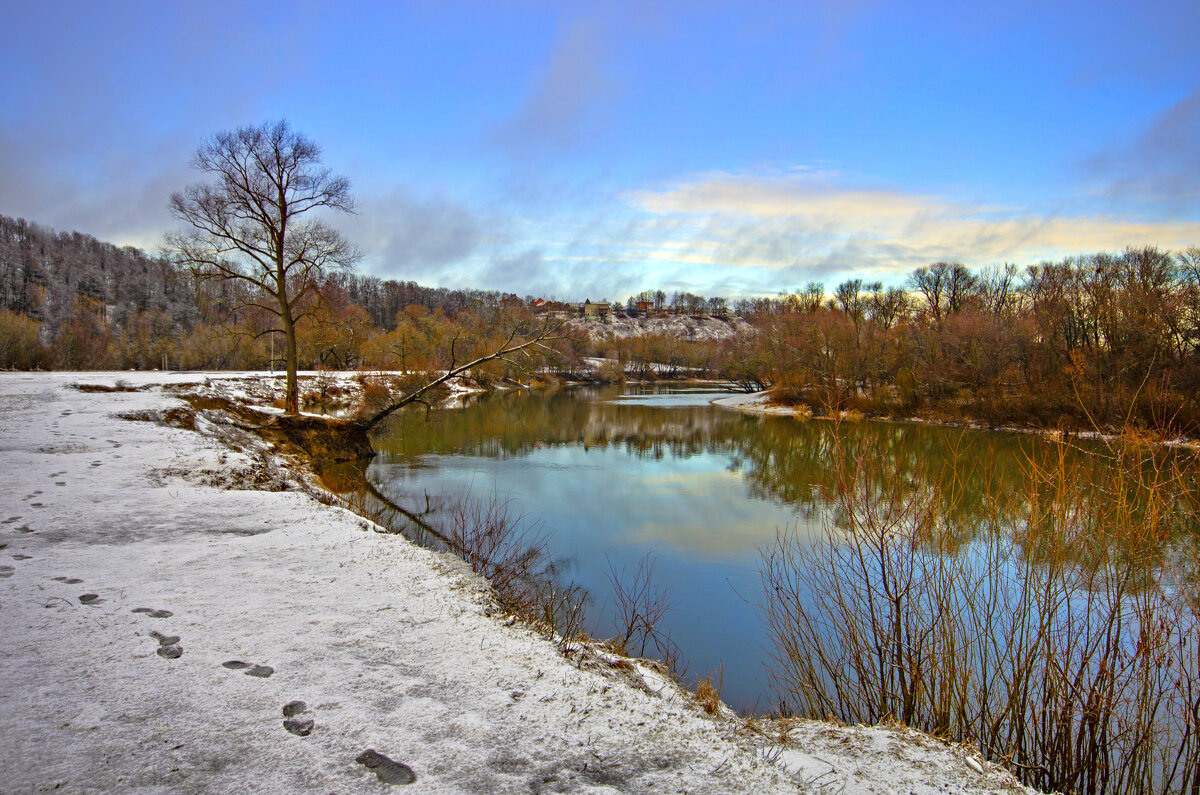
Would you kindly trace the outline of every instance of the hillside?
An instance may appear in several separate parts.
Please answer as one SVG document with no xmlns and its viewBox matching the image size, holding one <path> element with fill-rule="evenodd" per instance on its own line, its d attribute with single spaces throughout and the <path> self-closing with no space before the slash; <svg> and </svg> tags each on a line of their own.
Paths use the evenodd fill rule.
<svg viewBox="0 0 1200 795">
<path fill-rule="evenodd" d="M 650 336 L 665 336 L 687 341 L 702 341 L 723 340 L 754 334 L 755 330 L 748 322 L 737 316 L 722 318 L 707 316 L 682 316 L 635 318 L 616 316 L 603 321 L 596 319 L 574 319 L 567 324 L 569 328 L 583 332 L 593 341 L 618 340 Z"/>
</svg>

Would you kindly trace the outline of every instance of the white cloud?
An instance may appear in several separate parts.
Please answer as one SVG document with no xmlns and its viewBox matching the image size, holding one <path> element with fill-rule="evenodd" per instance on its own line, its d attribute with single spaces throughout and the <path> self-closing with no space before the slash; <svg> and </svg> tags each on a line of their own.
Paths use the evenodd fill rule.
<svg viewBox="0 0 1200 795">
<path fill-rule="evenodd" d="M 687 221 L 688 233 L 660 241 L 646 259 L 724 266 L 809 271 L 816 277 L 828 272 L 903 272 L 935 260 L 956 260 L 976 265 L 1003 260 L 1026 262 L 1041 258 L 1149 244 L 1175 249 L 1200 242 L 1200 222 L 1192 220 L 1154 221 L 1110 215 L 1059 215 L 1026 208 L 967 202 L 937 195 L 838 183 L 836 174 L 800 172 L 783 177 L 709 172 L 657 189 L 629 192 L 624 198 L 633 206 L 659 218 Z"/>
</svg>

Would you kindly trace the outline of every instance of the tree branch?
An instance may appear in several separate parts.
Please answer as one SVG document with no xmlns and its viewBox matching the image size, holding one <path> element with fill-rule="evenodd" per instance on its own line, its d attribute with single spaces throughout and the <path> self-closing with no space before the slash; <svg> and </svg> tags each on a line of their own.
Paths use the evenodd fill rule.
<svg viewBox="0 0 1200 795">
<path fill-rule="evenodd" d="M 365 430 L 370 430 L 398 410 L 418 400 L 423 394 L 460 374 L 489 361 L 502 358 L 510 354 L 543 344 L 547 340 L 560 338 L 559 333 L 562 327 L 557 324 L 547 324 L 534 337 L 519 344 L 511 344 L 515 336 L 515 331 L 509 335 L 508 340 L 501 348 L 458 366 L 453 366 L 438 377 L 377 413 L 364 423 Z"/>
</svg>

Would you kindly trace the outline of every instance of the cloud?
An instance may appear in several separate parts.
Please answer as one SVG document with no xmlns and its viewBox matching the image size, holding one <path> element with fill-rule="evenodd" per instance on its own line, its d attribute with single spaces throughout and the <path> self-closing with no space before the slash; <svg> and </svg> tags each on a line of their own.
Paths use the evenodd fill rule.
<svg viewBox="0 0 1200 795">
<path fill-rule="evenodd" d="M 119 245 L 133 245 L 152 250 L 161 243 L 162 232 L 174 225 L 167 208 L 169 195 L 195 176 L 188 168 L 189 142 L 171 137 L 144 146 L 137 155 L 118 148 L 106 149 L 101 158 L 84 170 L 70 157 L 70 145 L 51 131 L 46 135 L 20 135 L 0 130 L 0 214 L 26 218 L 62 231 L 79 231 Z"/>
<path fill-rule="evenodd" d="M 479 272 L 479 283 L 481 287 L 525 294 L 536 285 L 540 285 L 544 288 L 551 273 L 549 265 L 544 258 L 542 249 L 532 248 L 513 256 L 496 258 Z"/>
<path fill-rule="evenodd" d="M 338 221 L 346 236 L 362 249 L 370 269 L 379 276 L 409 280 L 436 280 L 452 266 L 470 258 L 488 238 L 488 229 L 503 223 L 497 219 L 484 219 L 464 205 L 442 196 L 419 197 L 406 188 L 398 187 L 383 195 L 359 197 L 359 215 Z"/>
<path fill-rule="evenodd" d="M 513 115 L 492 132 L 491 143 L 502 150 L 522 159 L 548 152 L 571 149 L 587 139 L 603 121 L 596 106 L 612 93 L 613 85 L 605 67 L 605 52 L 598 24 L 592 20 L 580 20 L 573 24 L 550 56 L 543 71 Z"/>
<path fill-rule="evenodd" d="M 1156 116 L 1134 140 L 1094 154 L 1083 162 L 1084 171 L 1092 177 L 1104 181 L 1102 192 L 1112 197 L 1126 198 L 1133 195 L 1152 202 L 1163 202 L 1170 210 L 1200 206 L 1200 184 L 1196 181 L 1200 172 L 1200 84 L 1185 97 Z"/>
<path fill-rule="evenodd" d="M 640 291 L 645 283 L 646 265 L 641 261 L 622 261 L 599 256 L 576 256 L 557 254 L 548 257 L 542 248 L 532 248 L 511 256 L 498 256 L 474 274 L 472 284 L 487 288 L 527 295 L 575 300 L 592 299 L 624 299 L 627 295 Z"/>
<path fill-rule="evenodd" d="M 781 176 L 709 172 L 657 189 L 630 192 L 625 198 L 632 206 L 658 217 L 687 222 L 676 235 L 648 253 L 648 258 L 717 266 L 780 271 L 797 279 L 819 277 L 836 272 L 901 273 L 935 260 L 957 260 L 976 265 L 1002 260 L 1027 261 L 1088 251 L 1121 249 L 1129 245 L 1154 244 L 1173 249 L 1200 241 L 1200 221 L 1147 221 L 1112 215 L 1067 215 L 1037 212 L 1029 208 L 966 202 L 931 194 L 843 184 L 836 174 L 802 172 Z"/>
</svg>

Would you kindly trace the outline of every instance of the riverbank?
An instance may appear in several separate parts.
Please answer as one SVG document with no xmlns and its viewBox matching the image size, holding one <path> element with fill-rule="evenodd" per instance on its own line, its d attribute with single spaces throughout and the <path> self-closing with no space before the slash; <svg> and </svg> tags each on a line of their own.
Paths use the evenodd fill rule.
<svg viewBox="0 0 1200 795">
<path fill-rule="evenodd" d="M 928 425 L 1010 433 L 1028 434 L 1056 438 L 1085 439 L 1101 441 L 1112 441 L 1120 438 L 1117 434 L 1097 432 L 1071 432 L 1066 435 L 1059 431 L 1031 427 L 1011 426 L 992 427 L 969 420 L 953 421 L 929 419 L 920 417 L 867 417 L 853 412 L 844 418 L 857 420 L 868 419 L 873 421 L 918 423 Z M 788 406 L 772 402 L 770 389 L 758 392 L 735 394 L 712 401 L 713 405 L 746 413 L 767 416 L 785 416 L 805 420 L 815 418 L 812 410 L 806 406 Z M 1147 438 L 1142 441 L 1173 447 L 1200 449 L 1200 440 L 1184 438 Z"/>
<path fill-rule="evenodd" d="M 189 406 L 163 385 L 204 382 L 203 374 L 0 374 L 0 428 L 7 476 L 0 486 L 0 634 L 7 640 L 0 652 L 0 768 L 11 791 L 367 791 L 414 774 L 420 792 L 573 791 L 795 792 L 809 782 L 852 791 L 993 792 L 1016 789 L 1010 775 L 970 758 L 969 753 L 902 730 L 796 723 L 785 747 L 731 717 L 711 718 L 686 694 L 646 671 L 634 679 L 619 668 L 583 667 L 563 657 L 552 643 L 498 614 L 485 586 L 456 560 L 388 534 L 314 490 L 304 471 L 206 411 L 187 413 Z M 244 401 L 269 401 L 278 379 L 215 373 L 206 388 Z"/>
</svg>

